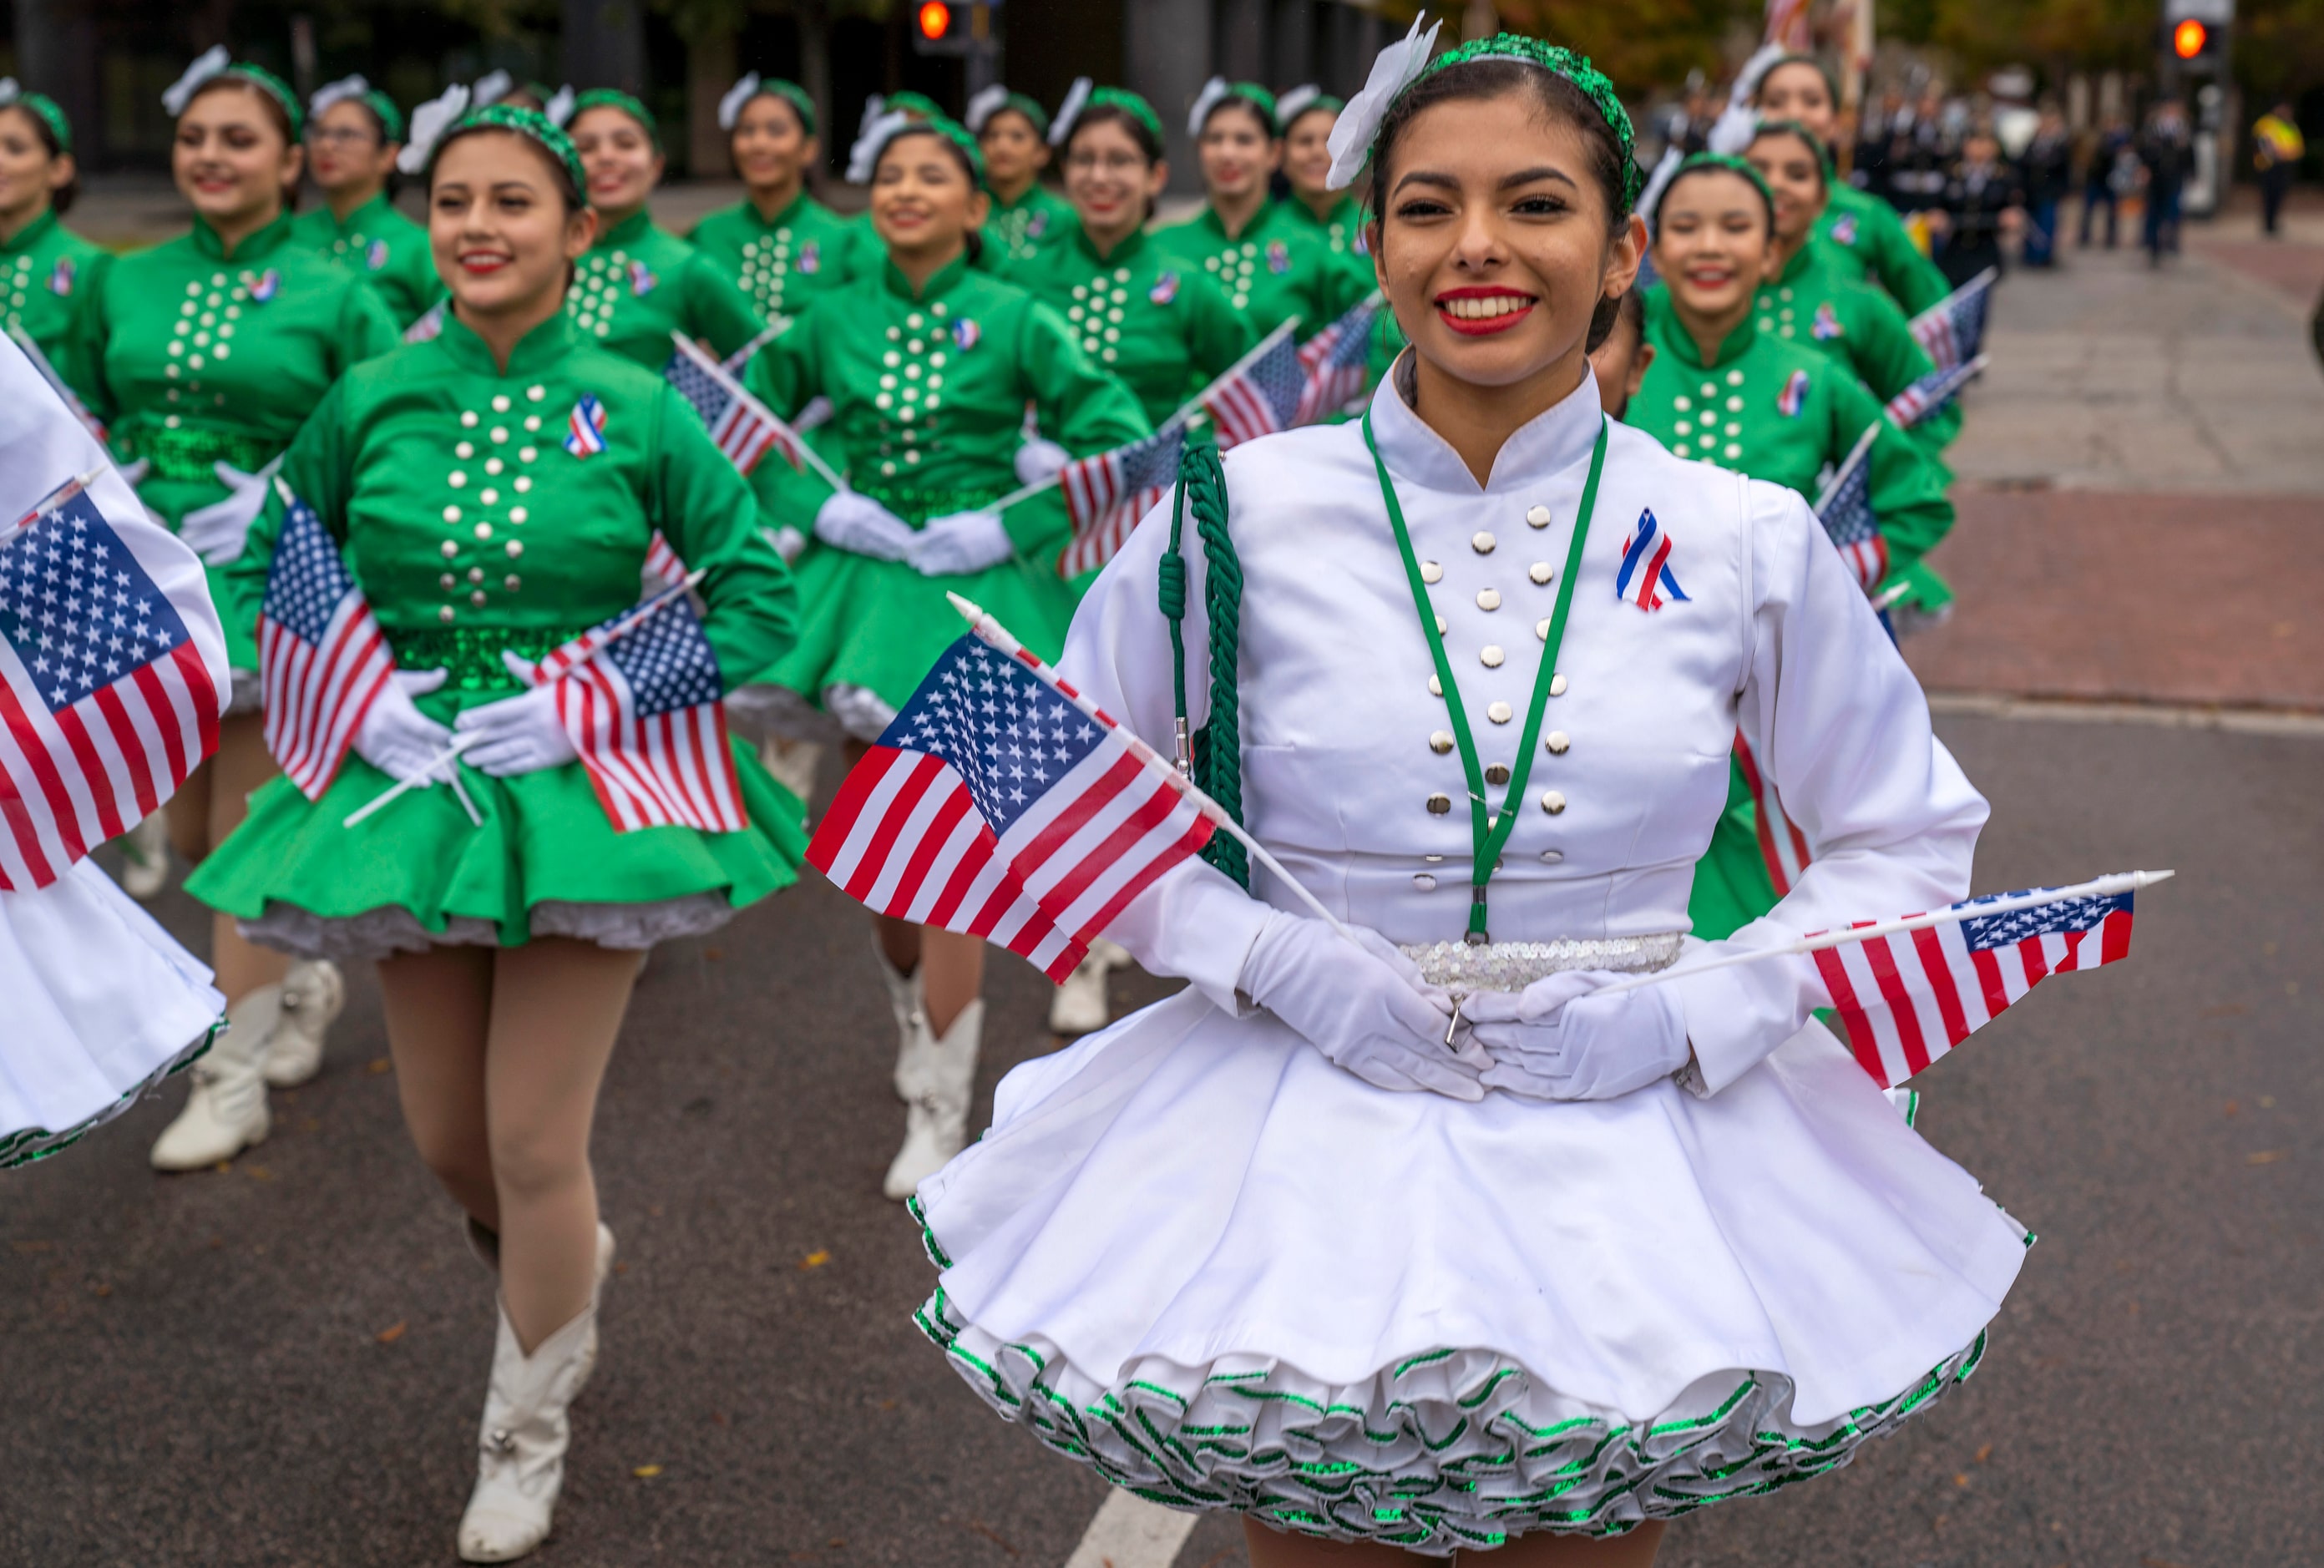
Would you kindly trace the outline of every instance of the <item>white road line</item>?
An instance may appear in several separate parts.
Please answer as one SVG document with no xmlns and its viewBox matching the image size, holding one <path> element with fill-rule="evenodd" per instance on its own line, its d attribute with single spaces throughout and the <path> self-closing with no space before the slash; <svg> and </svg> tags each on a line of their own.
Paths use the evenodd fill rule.
<svg viewBox="0 0 2324 1568">
<path fill-rule="evenodd" d="M 1997 695 L 1938 692 L 1927 694 L 1933 715 L 2072 723 L 2117 724 L 2173 728 L 2210 729 L 2243 733 L 2315 737 L 2324 736 L 2324 715 L 2292 711 L 2067 699 L 2019 698 Z"/>
<path fill-rule="evenodd" d="M 1116 1489 L 1097 1513 L 1065 1568 L 1169 1568 L 1196 1522 L 1197 1515 L 1167 1508 Z"/>
</svg>

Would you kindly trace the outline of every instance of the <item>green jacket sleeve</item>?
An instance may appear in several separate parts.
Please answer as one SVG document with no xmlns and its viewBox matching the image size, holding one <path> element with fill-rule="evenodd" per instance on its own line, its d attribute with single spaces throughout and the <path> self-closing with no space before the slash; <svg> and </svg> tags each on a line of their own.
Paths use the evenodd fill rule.
<svg viewBox="0 0 2324 1568">
<path fill-rule="evenodd" d="M 1872 214 L 1867 230 L 1873 272 L 1907 317 L 1917 315 L 1946 298 L 1952 289 L 1941 270 L 1914 244 L 1902 221 L 1885 202 L 1867 209 Z"/>
<path fill-rule="evenodd" d="M 212 580 L 224 586 L 225 594 L 218 606 L 222 620 L 254 633 L 285 512 L 284 488 L 312 508 L 327 531 L 344 546 L 347 534 L 346 508 L 349 496 L 350 467 L 345 382 L 335 382 L 298 432 L 285 454 L 278 484 L 271 486 L 265 503 L 248 530 L 243 552 Z M 370 294 L 368 288 L 349 292 Z"/>
<path fill-rule="evenodd" d="M 699 338 L 706 339 L 712 350 L 723 358 L 734 354 L 766 327 L 766 321 L 746 295 L 706 256 L 697 254 L 690 258 L 686 269 L 687 312 L 688 329 Z"/>
<path fill-rule="evenodd" d="M 698 590 L 706 607 L 703 629 L 715 654 L 728 691 L 767 668 L 790 648 L 798 632 L 798 595 L 788 569 L 760 530 L 758 512 L 750 485 L 673 389 L 664 388 L 657 402 L 656 420 L 659 437 L 649 501 L 650 516 L 689 569 L 706 572 Z"/>
<path fill-rule="evenodd" d="M 1884 403 L 1935 369 L 1934 363 L 1913 335 L 1904 312 L 1887 297 L 1867 287 L 1854 301 L 1858 322 L 1852 335 L 1859 375 Z M 1957 398 L 1911 428 L 1910 437 L 1932 453 L 1940 453 L 1959 434 L 1962 415 Z"/>
<path fill-rule="evenodd" d="M 1190 358 L 1196 376 L 1185 395 L 1191 397 L 1235 364 L 1257 343 L 1257 333 L 1247 318 L 1233 309 L 1222 291 L 1204 275 L 1182 275 L 1183 296 L 1188 314 Z"/>
<path fill-rule="evenodd" d="M 1889 420 L 1880 401 L 1858 382 L 1836 376 L 1826 379 L 1834 391 L 1832 452 L 1847 453 L 1868 427 L 1880 427 L 1868 457 L 1870 505 L 1886 545 L 1892 576 L 1914 563 L 1940 542 L 1954 523 L 1954 508 L 1945 493 L 1946 475 L 1942 465 Z"/>
<path fill-rule="evenodd" d="M 367 285 L 347 288 L 342 305 L 336 350 L 335 375 L 342 375 L 353 365 L 401 346 L 401 329 L 378 289 Z"/>
<path fill-rule="evenodd" d="M 798 318 L 779 337 L 752 355 L 742 376 L 746 389 L 786 421 L 796 420 L 801 408 L 821 391 L 822 376 L 817 316 L 811 312 Z M 749 482 L 769 526 L 788 526 L 811 534 L 819 507 L 835 492 L 811 464 L 796 468 L 779 454 L 770 452 L 756 467 Z"/>
<path fill-rule="evenodd" d="M 1135 396 L 1118 379 L 1092 362 L 1062 317 L 1046 304 L 1033 301 L 1023 313 L 1014 357 L 1037 410 L 1039 429 L 1078 458 L 1111 449 L 1153 432 Z M 1039 559 L 1055 553 L 1071 531 L 1061 488 L 1054 485 L 1003 512 L 1003 525 L 1020 553 Z"/>
</svg>

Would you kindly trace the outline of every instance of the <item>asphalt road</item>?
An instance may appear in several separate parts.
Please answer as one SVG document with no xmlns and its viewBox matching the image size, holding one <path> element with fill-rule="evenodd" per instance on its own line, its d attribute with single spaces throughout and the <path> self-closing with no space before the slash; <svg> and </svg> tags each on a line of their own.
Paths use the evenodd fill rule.
<svg viewBox="0 0 2324 1568">
<path fill-rule="evenodd" d="M 1928 1075 L 1923 1130 L 2041 1237 L 1972 1386 L 1832 1479 L 1687 1519 L 1671 1533 L 1667 1568 L 1754 1563 L 2213 1565 L 2324 1561 L 2313 1480 L 2324 1316 L 2317 1173 L 2324 1154 L 2316 931 L 2324 927 L 2324 853 L 2314 802 L 2324 738 L 1954 717 L 1940 725 L 1996 805 L 1978 866 L 1980 889 L 2061 881 L 2133 865 L 2176 865 L 2181 878 L 2146 896 L 2132 963 L 2058 981 Z M 856 911 L 818 881 L 749 912 L 715 937 L 663 948 L 643 982 L 613 1066 L 595 1144 L 604 1203 L 624 1259 L 606 1298 L 603 1369 L 581 1407 L 568 1492 L 544 1564 L 844 1563 L 1020 1567 L 1063 1563 L 1105 1496 L 1102 1484 L 991 1418 L 909 1323 L 933 1277 L 909 1222 L 876 1189 L 902 1121 L 884 1079 L 892 1041 Z M 491 1343 L 489 1287 L 400 1128 L 374 982 L 359 974 L 319 1081 L 277 1099 L 276 1135 L 226 1172 L 157 1179 L 143 1159 L 180 1093 L 0 1185 L 0 1563 L 395 1565 L 447 1562 Z M 986 1092 L 1007 1065 L 1046 1048 L 1040 979 L 1008 959 L 996 964 Z M 1207 1519 L 1179 1554 L 1181 1568 L 1224 1568 L 1243 1559 L 1232 1522 Z M 181 933 L 198 929 L 194 909 L 174 892 L 162 908 Z"/>
</svg>

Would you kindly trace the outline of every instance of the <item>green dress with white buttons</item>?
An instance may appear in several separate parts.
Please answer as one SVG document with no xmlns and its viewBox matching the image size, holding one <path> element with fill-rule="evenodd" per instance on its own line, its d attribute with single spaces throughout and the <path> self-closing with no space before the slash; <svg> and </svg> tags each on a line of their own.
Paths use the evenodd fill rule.
<svg viewBox="0 0 2324 1568">
<path fill-rule="evenodd" d="M 221 500 L 228 493 L 213 468 L 220 461 L 254 473 L 281 453 L 333 383 L 355 364 L 398 346 L 401 335 L 378 292 L 352 272 L 298 241 L 287 212 L 227 253 L 217 234 L 198 216 L 188 235 L 115 261 L 88 300 L 77 326 L 75 355 L 90 407 L 108 426 L 115 452 L 122 461 L 151 460 L 138 492 L 147 506 L 174 530 L 188 512 Z M 250 624 L 231 617 L 226 623 L 229 660 L 235 670 L 256 669 L 256 648 Z M 219 567 L 209 568 L 213 597 L 223 594 Z"/>
<path fill-rule="evenodd" d="M 991 200 L 990 216 L 982 231 L 983 248 L 978 268 L 1013 279 L 1024 265 L 1080 231 L 1079 217 L 1068 202 L 1037 180 L 1014 203 L 1004 203 L 997 196 Z"/>
<path fill-rule="evenodd" d="M 1209 278 L 1164 253 L 1149 235 L 1135 231 L 1108 255 L 1101 256 L 1086 232 L 1076 227 L 1065 242 L 1051 246 L 1011 273 L 1010 279 L 1063 313 L 1086 356 L 1123 382 L 1137 397 L 1148 421 L 1157 427 L 1244 355 L 1256 340 L 1250 326 Z"/>
<path fill-rule="evenodd" d="M 641 567 L 657 530 L 703 577 L 703 626 L 726 687 L 782 653 L 796 631 L 796 595 L 788 572 L 759 531 L 750 487 L 660 375 L 598 347 L 563 316 L 553 317 L 516 345 L 503 373 L 482 340 L 448 312 L 441 335 L 361 365 L 327 392 L 287 457 L 282 476 L 339 543 L 401 670 L 447 670 L 443 687 L 415 700 L 423 713 L 448 725 L 460 711 L 518 693 L 501 653 L 533 659 L 638 601 Z M 343 821 L 392 782 L 352 751 L 318 801 L 279 778 L 254 794 L 249 818 L 188 882 L 195 897 L 247 921 L 383 919 L 410 935 L 513 945 L 549 931 L 587 936 L 576 905 L 664 905 L 680 930 L 698 927 L 792 882 L 804 848 L 798 805 L 732 742 L 750 826 L 724 834 L 670 825 L 616 833 L 579 761 L 496 779 L 463 764 L 459 779 L 484 821 L 474 826 L 448 787 L 414 790 L 351 829 Z M 227 576 L 232 616 L 254 623 L 284 512 L 278 493 Z M 565 438 L 584 397 L 603 410 L 602 451 L 568 448 Z"/>
<path fill-rule="evenodd" d="M 706 215 L 687 235 L 689 242 L 739 289 L 771 325 L 779 325 L 859 276 L 858 243 L 854 225 L 804 192 L 770 219 L 749 199 Z"/>
<path fill-rule="evenodd" d="M 1285 203 L 1269 203 L 1239 235 L 1229 236 L 1214 208 L 1207 207 L 1191 220 L 1157 231 L 1152 238 L 1164 253 L 1211 278 L 1261 337 L 1295 315 L 1301 318 L 1295 335 L 1304 342 L 1366 297 L 1373 287 L 1369 269 L 1351 266 L 1347 256 L 1335 256 L 1317 235 L 1286 217 Z"/>
<path fill-rule="evenodd" d="M 1904 315 L 1884 291 L 1861 279 L 1847 257 L 1811 241 L 1790 257 L 1779 277 L 1760 286 L 1757 298 L 1757 324 L 1759 333 L 1819 348 L 1849 365 L 1858 379 L 1885 403 L 1935 369 L 1933 362 L 1913 335 Z M 1940 453 L 1960 431 L 1961 413 L 1957 398 L 1909 429 L 1909 434 L 1932 454 Z"/>
<path fill-rule="evenodd" d="M 0 244 L 0 306 L 5 306 L 5 326 L 20 329 L 30 337 L 61 379 L 78 394 L 87 397 L 86 376 L 76 361 L 75 322 L 85 300 L 96 293 L 113 258 L 110 253 L 64 227 L 52 208 L 44 212 Z"/>
<path fill-rule="evenodd" d="M 1113 448 L 1151 432 L 1133 394 L 1089 359 L 1062 316 L 1022 288 L 972 269 L 964 256 L 945 266 L 918 292 L 894 265 L 830 297 L 752 362 L 745 382 L 777 414 L 788 417 L 818 394 L 835 405 L 830 422 L 816 433 L 818 447 L 853 485 L 915 528 L 948 514 L 983 508 L 1019 487 L 1013 467 L 1029 401 L 1045 433 L 1078 457 Z M 1077 596 L 1056 569 L 1070 523 L 1055 486 L 1002 512 L 1016 554 L 1001 563 L 964 576 L 924 576 L 906 562 L 881 560 L 813 540 L 797 563 L 804 615 L 798 644 L 758 678 L 820 703 L 833 687 L 869 691 L 891 709 L 901 709 L 934 662 L 964 629 L 945 595 L 954 590 L 985 606 L 1030 648 L 1048 658 L 1059 651 Z M 773 457 L 755 471 L 769 514 L 807 533 L 832 489 L 810 469 L 798 473 Z"/>
<path fill-rule="evenodd" d="M 343 222 L 325 205 L 298 215 L 292 221 L 295 236 L 367 280 L 379 291 L 400 327 L 408 327 L 447 293 L 435 266 L 427 231 L 403 215 L 383 191 L 353 210 Z"/>
<path fill-rule="evenodd" d="M 659 373 L 673 354 L 672 332 L 705 343 L 720 358 L 732 355 L 762 331 L 766 320 L 721 266 L 692 244 L 653 224 L 648 212 L 640 211 L 604 233 L 577 263 L 564 308 L 582 333 L 614 353 Z"/>
<path fill-rule="evenodd" d="M 1943 272 L 1913 241 L 1895 208 L 1884 199 L 1843 183 L 1831 184 L 1826 209 L 1815 226 L 1816 235 L 1885 290 L 1909 317 L 1918 315 L 1946 298 L 1952 287 Z"/>
<path fill-rule="evenodd" d="M 1900 580 L 1914 585 L 1906 601 L 1933 605 L 1950 600 L 1950 592 L 1920 558 L 1949 530 L 1953 516 L 1941 465 L 1887 420 L 1880 403 L 1844 364 L 1812 348 L 1759 331 L 1754 316 L 1735 329 L 1708 361 L 1671 310 L 1666 290 L 1658 284 L 1646 295 L 1647 337 L 1657 351 L 1624 418 L 1673 451 L 1792 489 L 1813 503 L 1826 472 L 1842 461 L 1868 428 L 1878 428 L 1868 460 L 1871 506 L 1889 550 L 1889 587 Z M 1730 766 L 1729 802 L 1697 868 L 1689 910 L 1695 936 L 1721 939 L 1771 909 L 1778 900 L 1757 841 L 1757 807 L 1738 762 Z"/>
</svg>

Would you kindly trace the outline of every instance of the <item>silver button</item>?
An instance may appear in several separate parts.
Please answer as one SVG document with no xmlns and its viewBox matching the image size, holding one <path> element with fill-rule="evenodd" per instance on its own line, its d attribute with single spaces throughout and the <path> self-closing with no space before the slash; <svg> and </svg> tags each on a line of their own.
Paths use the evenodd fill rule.
<svg viewBox="0 0 2324 1568">
<path fill-rule="evenodd" d="M 1546 738 L 1545 743 L 1548 752 L 1554 755 L 1563 755 L 1570 748 L 1571 743 L 1570 737 L 1563 731 L 1552 731 Z"/>
<path fill-rule="evenodd" d="M 1489 530 L 1478 530 L 1472 537 L 1471 541 L 1472 549 L 1480 555 L 1491 553 L 1496 547 L 1497 541 L 1495 535 Z"/>
<path fill-rule="evenodd" d="M 1430 794 L 1426 801 L 1426 809 L 1433 815 L 1445 815 L 1450 813 L 1452 803 L 1450 795 L 1441 792 Z"/>
<path fill-rule="evenodd" d="M 1511 776 L 1510 770 L 1506 765 L 1496 763 L 1487 767 L 1484 773 L 1485 779 L 1489 783 L 1497 786 L 1506 784 Z"/>
<path fill-rule="evenodd" d="M 1434 617 L 1434 623 L 1437 632 L 1440 637 L 1443 636 L 1450 629 L 1446 619 L 1440 614 Z"/>
<path fill-rule="evenodd" d="M 1438 880 L 1434 876 L 1425 872 L 1416 874 L 1412 879 L 1416 889 L 1423 892 L 1434 891 L 1438 885 Z"/>
<path fill-rule="evenodd" d="M 1425 862 L 1430 864 L 1442 864 L 1446 857 L 1439 854 L 1424 855 Z"/>
<path fill-rule="evenodd" d="M 1438 677 L 1433 675 L 1429 678 L 1428 686 L 1432 696 L 1441 697 L 1443 694 L 1442 685 Z"/>
<path fill-rule="evenodd" d="M 1490 612 L 1501 607 L 1502 596 L 1497 589 L 1489 587 L 1480 591 L 1476 596 L 1477 606 L 1481 610 Z"/>
<path fill-rule="evenodd" d="M 1511 706 L 1505 702 L 1496 701 L 1489 705 L 1487 711 L 1487 715 L 1491 722 L 1497 724 L 1505 724 L 1510 722 L 1514 716 Z"/>
<path fill-rule="evenodd" d="M 1552 849 L 1541 851 L 1539 858 L 1543 862 L 1552 864 L 1561 863 L 1564 857 L 1562 851 Z"/>
<path fill-rule="evenodd" d="M 1536 504 L 1529 508 L 1526 515 L 1526 520 L 1530 526 L 1536 529 L 1547 528 L 1553 520 L 1551 512 L 1545 505 Z"/>
<path fill-rule="evenodd" d="M 1432 733 L 1428 742 L 1431 751 L 1440 755 L 1450 753 L 1455 745 L 1455 738 L 1450 732 L 1441 730 Z"/>
<path fill-rule="evenodd" d="M 1545 792 L 1541 798 L 1542 807 L 1547 814 L 1554 816 L 1562 814 L 1566 807 L 1566 798 L 1561 791 L 1553 789 Z"/>
<path fill-rule="evenodd" d="M 1551 564 L 1545 561 L 1538 561 L 1532 564 L 1528 569 L 1529 579 L 1536 585 L 1545 586 L 1553 580 L 1554 574 L 1554 568 Z"/>
<path fill-rule="evenodd" d="M 1561 672 L 1554 674 L 1549 690 L 1551 696 L 1557 697 L 1564 695 L 1568 687 L 1567 678 Z"/>
<path fill-rule="evenodd" d="M 1550 618 L 1545 617 L 1536 622 L 1535 629 L 1537 639 L 1545 642 L 1547 639 L 1551 623 Z"/>
<path fill-rule="evenodd" d="M 1480 662 L 1489 669 L 1497 669 L 1505 662 L 1505 652 L 1499 645 L 1488 645 L 1480 651 Z"/>
</svg>

